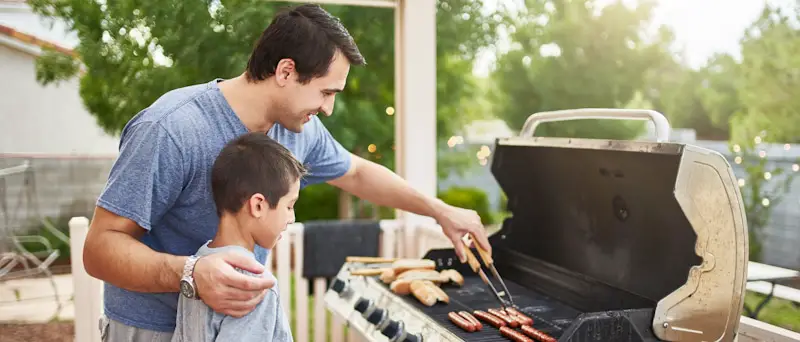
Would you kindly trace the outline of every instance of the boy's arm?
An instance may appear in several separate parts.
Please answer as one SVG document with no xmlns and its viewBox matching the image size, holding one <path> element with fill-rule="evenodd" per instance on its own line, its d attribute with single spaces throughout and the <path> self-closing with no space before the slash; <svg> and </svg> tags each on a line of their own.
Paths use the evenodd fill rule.
<svg viewBox="0 0 800 342">
<path fill-rule="evenodd" d="M 281 306 L 278 294 L 273 288 L 267 291 L 262 302 L 258 304 L 254 310 L 248 314 L 240 318 L 227 316 L 222 319 L 215 341 L 221 342 L 234 341 L 238 342 L 293 341 L 287 317 L 284 310 Z M 220 315 L 218 312 L 214 315 Z"/>
</svg>

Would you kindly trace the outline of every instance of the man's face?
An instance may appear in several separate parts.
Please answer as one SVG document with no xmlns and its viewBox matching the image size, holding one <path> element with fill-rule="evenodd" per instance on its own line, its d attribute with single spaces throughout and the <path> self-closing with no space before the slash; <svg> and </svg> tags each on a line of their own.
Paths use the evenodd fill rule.
<svg viewBox="0 0 800 342">
<path fill-rule="evenodd" d="M 283 87 L 282 96 L 278 99 L 280 108 L 276 109 L 279 113 L 277 121 L 286 128 L 297 133 L 302 132 L 304 124 L 310 121 L 312 117 L 320 112 L 327 116 L 331 115 L 334 108 L 335 96 L 344 89 L 350 66 L 348 61 L 338 50 L 329 67 L 328 73 L 324 76 L 312 79 L 305 85 L 297 81 L 298 75 L 294 70 L 289 73 L 288 79 L 278 80 Z"/>
</svg>

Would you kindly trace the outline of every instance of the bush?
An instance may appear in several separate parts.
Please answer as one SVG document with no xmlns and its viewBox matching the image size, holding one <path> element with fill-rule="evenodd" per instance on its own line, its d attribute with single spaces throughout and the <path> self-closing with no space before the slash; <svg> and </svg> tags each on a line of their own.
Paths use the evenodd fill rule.
<svg viewBox="0 0 800 342">
<path fill-rule="evenodd" d="M 495 217 L 491 212 L 488 197 L 484 191 L 474 187 L 464 187 L 454 186 L 438 194 L 439 198 L 446 203 L 458 207 L 474 210 L 478 213 L 484 225 L 496 223 Z"/>
<path fill-rule="evenodd" d="M 296 222 L 303 222 L 315 220 L 329 220 L 338 219 L 339 215 L 339 189 L 326 183 L 322 183 L 306 187 L 300 191 L 299 199 L 295 205 Z"/>
</svg>

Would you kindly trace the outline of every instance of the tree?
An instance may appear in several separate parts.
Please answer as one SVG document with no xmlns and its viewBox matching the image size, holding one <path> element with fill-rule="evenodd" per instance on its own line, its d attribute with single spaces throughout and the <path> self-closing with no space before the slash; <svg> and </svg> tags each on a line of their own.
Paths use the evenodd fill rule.
<svg viewBox="0 0 800 342">
<path fill-rule="evenodd" d="M 526 0 L 527 8 L 514 21 L 511 36 L 513 43 L 509 52 L 498 58 L 497 68 L 492 75 L 502 96 L 497 100 L 497 114 L 502 117 L 514 128 L 520 128 L 527 117 L 534 112 L 583 107 L 624 107 L 637 91 L 645 89 L 646 73 L 668 60 L 667 44 L 672 40 L 670 33 L 662 28 L 652 42 L 645 39 L 644 30 L 649 21 L 652 4 L 643 1 L 637 8 L 629 8 L 618 1 L 601 8 L 595 0 L 567 1 Z M 543 124 L 536 135 L 584 137 L 589 138 L 633 138 L 642 132 L 644 125 L 640 122 L 582 120 L 569 122 Z"/>
<path fill-rule="evenodd" d="M 800 127 L 796 124 L 800 116 L 800 97 L 796 96 L 796 90 L 800 85 L 800 31 L 793 26 L 800 17 L 795 13 L 789 15 L 777 8 L 766 6 L 761 16 L 746 32 L 741 42 L 742 48 L 742 59 L 737 91 L 743 109 L 736 113 L 732 122 L 732 133 L 735 140 L 746 140 L 764 130 L 768 131 L 767 140 L 773 142 L 800 142 Z"/>
<path fill-rule="evenodd" d="M 30 7 L 43 16 L 64 20 L 80 39 L 75 59 L 50 50 L 37 61 L 37 79 L 45 84 L 80 75 L 80 96 L 103 130 L 113 134 L 119 133 L 129 119 L 164 93 L 174 88 L 238 75 L 243 71 L 252 46 L 275 12 L 288 3 L 256 0 L 185 1 L 179 0 L 103 1 L 59 0 L 29 0 Z M 392 9 L 343 6 L 324 6 L 334 15 L 339 17 L 354 37 L 369 66 L 351 68 L 346 92 L 338 96 L 334 115 L 323 120 L 331 132 L 346 148 L 363 157 L 393 169 L 394 118 L 391 114 L 394 101 L 394 15 Z M 495 27 L 504 19 L 496 13 L 484 13 L 480 2 L 468 0 L 437 0 L 437 125 L 440 144 L 464 123 L 482 113 L 471 109 L 470 104 L 477 95 L 471 71 L 475 53 L 494 40 Z M 443 170 L 458 163 L 438 165 Z"/>
</svg>

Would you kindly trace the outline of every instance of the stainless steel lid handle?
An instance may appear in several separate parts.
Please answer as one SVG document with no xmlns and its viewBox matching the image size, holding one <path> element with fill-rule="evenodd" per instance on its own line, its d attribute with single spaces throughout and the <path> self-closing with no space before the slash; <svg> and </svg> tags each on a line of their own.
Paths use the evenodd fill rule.
<svg viewBox="0 0 800 342">
<path fill-rule="evenodd" d="M 536 128 L 540 123 L 562 121 L 588 119 L 604 119 L 627 120 L 649 120 L 654 123 L 657 142 L 667 142 L 669 139 L 671 128 L 669 123 L 665 116 L 657 111 L 644 109 L 616 109 L 594 108 L 584 108 L 578 109 L 562 110 L 536 113 L 529 116 L 524 124 L 520 134 L 521 137 L 532 137 Z"/>
</svg>

